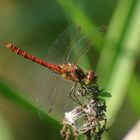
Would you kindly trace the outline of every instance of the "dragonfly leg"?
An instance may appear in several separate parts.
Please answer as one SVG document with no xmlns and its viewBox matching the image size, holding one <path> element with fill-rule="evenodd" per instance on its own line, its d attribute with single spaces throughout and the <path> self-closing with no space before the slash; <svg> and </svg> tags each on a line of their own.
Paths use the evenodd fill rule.
<svg viewBox="0 0 140 140">
<path fill-rule="evenodd" d="M 81 105 L 81 104 L 78 98 L 75 93 L 77 84 L 76 82 L 71 89 L 68 95 L 70 98 L 78 104 Z M 72 95 L 75 97 L 74 99 L 72 96 Z"/>
</svg>

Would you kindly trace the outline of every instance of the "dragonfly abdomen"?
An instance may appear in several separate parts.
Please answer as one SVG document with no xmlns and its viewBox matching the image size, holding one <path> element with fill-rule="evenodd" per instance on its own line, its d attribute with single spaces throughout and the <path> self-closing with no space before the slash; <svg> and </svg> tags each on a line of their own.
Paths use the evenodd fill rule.
<svg viewBox="0 0 140 140">
<path fill-rule="evenodd" d="M 27 59 L 39 64 L 43 66 L 48 68 L 56 73 L 60 73 L 62 69 L 59 65 L 51 64 L 40 59 L 22 50 L 14 45 L 10 43 L 9 43 L 5 46 L 10 49 L 18 55 L 22 56 Z"/>
</svg>

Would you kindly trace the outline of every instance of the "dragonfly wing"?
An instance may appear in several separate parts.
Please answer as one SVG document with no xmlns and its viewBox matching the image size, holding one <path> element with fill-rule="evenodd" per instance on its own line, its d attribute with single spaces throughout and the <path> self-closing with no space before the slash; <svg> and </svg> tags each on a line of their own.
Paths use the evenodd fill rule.
<svg viewBox="0 0 140 140">
<path fill-rule="evenodd" d="M 103 33 L 100 28 L 101 27 L 99 27 L 95 29 L 92 33 L 88 35 L 84 35 L 84 34 L 77 40 L 70 49 L 68 57 L 68 61 L 71 63 L 75 63 L 82 66 L 84 65 L 85 66 L 83 67 L 88 69 L 92 67 L 93 60 L 93 58 L 95 58 L 97 56 L 95 51 L 97 47 L 96 46 L 96 42 L 99 36 L 101 37 L 103 34 Z M 99 42 L 102 44 L 97 44 L 99 45 L 103 44 L 102 43 L 103 42 Z M 91 59 L 92 61 L 90 61 Z"/>
<path fill-rule="evenodd" d="M 77 26 L 71 26 L 69 27 L 68 27 L 61 33 L 50 47 L 48 53 L 47 52 L 47 57 L 50 62 L 56 63 L 58 64 L 67 63 L 67 57 L 69 54 L 69 50 L 70 52 L 71 48 L 75 43 L 76 42 L 80 39 L 82 34 L 81 33 L 80 28 Z"/>
</svg>

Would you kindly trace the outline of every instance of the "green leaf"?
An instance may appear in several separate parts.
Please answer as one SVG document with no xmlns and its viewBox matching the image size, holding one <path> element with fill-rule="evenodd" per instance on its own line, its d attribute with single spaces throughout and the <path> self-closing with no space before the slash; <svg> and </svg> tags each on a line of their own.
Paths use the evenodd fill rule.
<svg viewBox="0 0 140 140">
<path fill-rule="evenodd" d="M 111 93 L 107 92 L 101 92 L 101 95 L 99 96 L 106 97 L 112 97 Z"/>
<path fill-rule="evenodd" d="M 139 86 L 140 82 L 140 79 L 138 75 L 139 74 L 134 74 L 131 81 L 128 91 L 129 95 L 128 93 L 129 100 L 134 110 L 139 117 L 140 117 L 140 84 Z"/>
<path fill-rule="evenodd" d="M 104 78 L 104 80 L 103 84 L 107 87 L 107 91 L 109 91 L 112 95 L 112 97 L 110 101 L 109 99 L 107 104 L 108 108 L 108 116 L 111 125 L 114 121 L 116 116 L 123 102 L 130 80 L 131 76 L 133 72 L 136 61 L 136 57 L 139 51 L 139 45 L 140 27 L 139 29 L 140 21 L 140 1 L 134 0 L 133 1 L 123 0 L 124 1 L 120 1 L 118 8 L 116 12 L 123 11 L 125 6 L 125 12 L 122 12 L 122 17 L 124 13 L 127 17 L 127 19 L 125 20 L 116 21 L 117 17 L 121 15 L 118 14 L 113 18 L 111 24 L 112 22 L 111 30 L 109 30 L 108 34 L 112 34 L 112 38 L 107 38 L 113 41 L 109 44 L 113 46 L 111 48 L 111 46 L 106 49 L 101 55 L 101 60 L 98 67 L 99 71 L 102 72 L 100 76 Z M 120 24 L 121 29 L 116 30 L 116 23 L 122 24 L 121 26 Z M 120 37 L 113 38 L 112 39 L 113 35 L 119 34 L 120 32 Z M 110 42 L 106 41 L 108 42 L 105 46 Z M 118 50 L 115 52 L 116 48 Z M 106 68 L 106 72 L 104 71 Z M 119 31 L 122 30 L 121 32 Z"/>
</svg>

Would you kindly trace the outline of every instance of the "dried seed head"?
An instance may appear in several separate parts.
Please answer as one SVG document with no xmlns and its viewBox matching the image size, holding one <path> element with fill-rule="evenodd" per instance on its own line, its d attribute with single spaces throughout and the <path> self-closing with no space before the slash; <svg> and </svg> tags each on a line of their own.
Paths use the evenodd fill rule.
<svg viewBox="0 0 140 140">
<path fill-rule="evenodd" d="M 83 134 L 87 137 L 94 137 L 95 139 L 101 137 L 102 133 L 106 130 L 106 122 L 105 109 L 103 108 L 106 108 L 105 101 L 100 107 L 100 101 L 102 104 L 103 100 L 102 102 L 103 99 L 95 98 L 97 99 L 91 99 L 86 101 L 83 105 L 79 106 L 78 106 L 71 111 L 65 113 L 65 117 L 63 121 L 63 128 L 63 132 L 65 132 L 65 136 L 66 136 L 67 129 L 73 131 L 73 136 L 77 137 L 79 135 Z M 64 135 L 62 135 L 63 136 L 64 138 Z M 64 127 L 65 125 L 65 128 Z M 65 129 L 65 131 L 64 130 Z"/>
<path fill-rule="evenodd" d="M 82 104 L 78 106 L 73 109 L 72 111 L 68 112 L 65 113 L 65 116 L 63 120 L 63 126 L 62 131 L 63 129 L 63 135 L 61 136 L 65 137 L 65 140 L 67 140 L 70 134 L 72 134 L 75 138 L 75 139 L 80 135 L 85 135 L 87 140 L 91 140 L 93 138 L 96 140 L 100 140 L 103 133 L 103 132 L 107 130 L 106 127 L 107 120 L 106 115 L 106 103 L 104 99 L 102 98 L 106 96 L 101 96 L 106 92 L 102 89 L 100 89 L 97 83 L 92 84 L 94 85 L 85 85 L 81 84 L 79 88 L 76 90 L 75 95 L 78 95 L 76 96 L 80 97 L 84 98 L 84 103 L 80 103 Z M 80 99 L 82 98 L 78 98 Z"/>
</svg>

